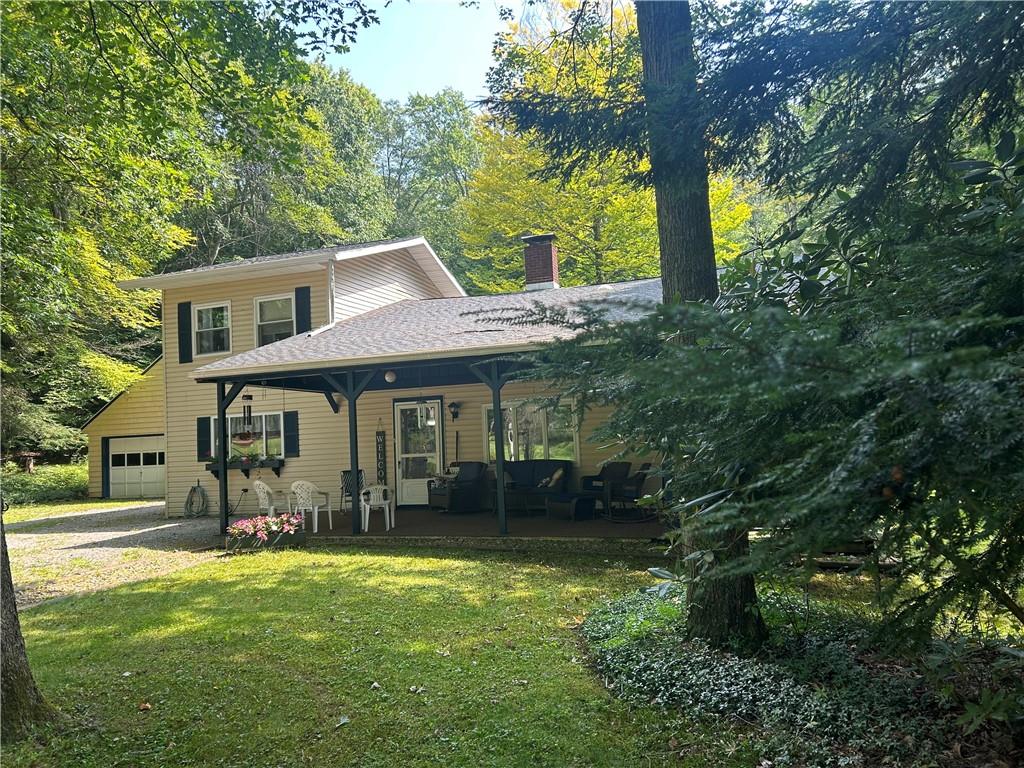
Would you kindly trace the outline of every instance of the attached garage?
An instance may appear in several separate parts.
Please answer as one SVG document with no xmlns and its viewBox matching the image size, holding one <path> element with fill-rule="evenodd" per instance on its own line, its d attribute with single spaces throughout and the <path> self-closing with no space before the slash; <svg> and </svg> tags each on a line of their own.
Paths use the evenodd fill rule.
<svg viewBox="0 0 1024 768">
<path fill-rule="evenodd" d="M 165 490 L 165 437 L 161 435 L 147 436 L 123 437 L 106 439 L 107 456 L 106 469 L 107 497 L 128 499 L 141 498 L 163 498 Z"/>
<path fill-rule="evenodd" d="M 160 498 L 165 497 L 166 457 L 164 387 L 164 369 L 162 359 L 158 359 L 131 388 L 112 400 L 82 427 L 89 437 L 89 496 L 115 499 Z"/>
</svg>

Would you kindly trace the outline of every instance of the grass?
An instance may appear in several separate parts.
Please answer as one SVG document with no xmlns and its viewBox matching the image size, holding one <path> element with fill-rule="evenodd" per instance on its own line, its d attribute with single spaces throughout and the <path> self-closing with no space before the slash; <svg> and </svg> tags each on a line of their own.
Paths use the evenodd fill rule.
<svg viewBox="0 0 1024 768">
<path fill-rule="evenodd" d="M 56 501 L 12 505 L 3 516 L 5 524 L 17 523 L 26 521 L 56 517 L 77 513 L 161 503 L 160 499 L 144 499 L 130 500 L 94 499 L 90 500 Z"/>
<path fill-rule="evenodd" d="M 154 765 L 283 766 L 660 766 L 753 766 L 755 761 L 732 731 L 689 723 L 680 715 L 615 700 L 588 667 L 575 630 L 581 616 L 601 600 L 649 583 L 641 565 L 570 556 L 535 558 L 504 553 L 331 550 L 309 550 L 224 558 L 166 577 L 41 606 L 21 616 L 31 660 L 43 693 L 81 725 L 44 739 L 4 749 L 5 766 L 145 766 Z"/>
</svg>

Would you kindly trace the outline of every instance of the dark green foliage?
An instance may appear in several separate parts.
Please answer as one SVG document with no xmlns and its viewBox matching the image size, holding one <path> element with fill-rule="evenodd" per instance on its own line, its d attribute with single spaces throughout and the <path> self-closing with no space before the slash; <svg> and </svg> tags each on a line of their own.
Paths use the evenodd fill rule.
<svg viewBox="0 0 1024 768">
<path fill-rule="evenodd" d="M 1024 113 L 1024 7 L 1017 3 L 852 3 L 747 2 L 693 3 L 696 58 L 700 67 L 698 116 L 706 124 L 711 171 L 753 166 L 767 182 L 809 194 L 808 206 L 843 187 L 856 188 L 852 208 L 860 212 L 899 191 L 898 181 L 911 173 L 923 180 L 948 178 L 947 162 L 958 143 L 988 139 L 1019 123 Z M 569 60 L 563 69 L 561 91 L 539 86 L 529 78 L 533 52 L 508 40 L 497 46 L 498 63 L 490 75 L 491 108 L 521 131 L 537 131 L 552 159 L 551 174 L 571 175 L 592 158 L 622 152 L 643 158 L 648 147 L 635 27 L 615 36 L 600 57 L 606 82 L 574 78 L 577 66 L 591 66 L 589 59 Z M 563 35 L 582 47 L 607 33 L 608 18 L 597 4 L 582 4 Z"/>
<path fill-rule="evenodd" d="M 769 539 L 738 567 L 765 572 L 868 537 L 877 541 L 877 553 L 864 564 L 870 572 L 879 560 L 898 562 L 898 578 L 880 596 L 888 617 L 924 633 L 950 610 L 964 611 L 968 621 L 989 605 L 1024 625 L 1024 378 L 1024 183 L 1012 138 L 1003 140 L 1001 165 L 984 166 L 986 182 L 966 186 L 929 205 L 910 200 L 897 217 L 855 230 L 831 227 L 733 264 L 724 277 L 725 290 L 717 306 L 685 305 L 662 307 L 641 323 L 613 324 L 596 317 L 582 318 L 583 335 L 544 354 L 533 376 L 555 379 L 580 401 L 613 404 L 616 411 L 599 438 L 664 456 L 665 499 L 685 529 L 716 533 L 736 527 L 760 529 Z M 689 554 L 714 565 L 716 551 Z M 695 344 L 673 343 L 680 332 L 697 340 Z"/>
<path fill-rule="evenodd" d="M 852 638 L 870 638 L 876 621 L 869 613 L 817 600 L 805 603 L 796 593 L 761 588 L 760 593 L 774 641 L 758 658 L 743 658 L 711 649 L 701 641 L 685 641 L 682 634 L 683 594 L 676 588 L 663 597 L 645 591 L 619 599 L 589 615 L 582 627 L 598 668 L 619 694 L 632 701 L 678 708 L 696 717 L 724 717 L 744 724 L 758 753 L 774 765 L 822 766 L 895 764 L 910 766 L 931 765 L 957 742 L 964 756 L 1009 756 L 1011 726 L 988 721 L 984 733 L 964 725 L 960 715 L 988 700 L 1011 701 L 1020 694 L 1012 686 L 1024 669 L 1019 659 L 1013 672 L 994 681 L 998 687 L 970 702 L 953 701 L 931 677 L 921 674 L 927 664 L 921 660 L 881 657 Z M 976 658 L 945 678 L 944 684 L 961 685 L 973 675 L 988 674 Z"/>
<path fill-rule="evenodd" d="M 86 498 L 88 491 L 88 468 L 85 462 L 60 465 L 39 465 L 32 474 L 23 472 L 15 463 L 4 463 L 2 470 L 2 492 L 4 501 L 10 504 L 22 504 L 53 501 L 60 501 Z"/>
</svg>

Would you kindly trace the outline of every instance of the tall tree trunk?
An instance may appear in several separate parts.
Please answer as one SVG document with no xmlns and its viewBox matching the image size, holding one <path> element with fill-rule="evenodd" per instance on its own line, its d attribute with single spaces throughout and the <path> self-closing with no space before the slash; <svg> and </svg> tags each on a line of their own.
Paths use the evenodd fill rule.
<svg viewBox="0 0 1024 768">
<path fill-rule="evenodd" d="M 45 702 L 36 685 L 28 661 L 16 605 L 5 533 L 0 519 L 0 558 L 2 562 L 0 578 L 0 642 L 2 649 L 0 664 L 0 738 L 3 742 L 8 743 L 24 738 L 34 725 L 52 720 L 54 712 Z"/>
<path fill-rule="evenodd" d="M 642 0 L 635 3 L 642 58 L 650 159 L 656 202 L 664 301 L 712 301 L 719 295 L 710 210 L 705 115 L 699 100 L 690 8 L 687 2 L 664 2 Z M 687 629 L 690 636 L 706 638 L 716 645 L 737 645 L 751 650 L 761 645 L 768 633 L 757 607 L 756 586 L 752 575 L 716 576 L 717 568 L 747 554 L 749 545 L 747 530 L 728 531 L 722 539 L 692 532 L 687 541 L 688 549 L 714 552 L 711 568 L 698 574 L 699 561 L 691 560 L 688 596 Z"/>
<path fill-rule="evenodd" d="M 718 288 L 710 210 L 704 115 L 699 102 L 689 3 L 645 0 L 635 3 L 642 59 L 650 161 L 655 192 L 664 301 L 713 300 L 718 296 Z"/>
</svg>

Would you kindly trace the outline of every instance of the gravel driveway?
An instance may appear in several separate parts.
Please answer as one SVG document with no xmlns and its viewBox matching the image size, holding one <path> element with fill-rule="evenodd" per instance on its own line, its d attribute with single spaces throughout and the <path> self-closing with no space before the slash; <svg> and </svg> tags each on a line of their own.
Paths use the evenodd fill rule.
<svg viewBox="0 0 1024 768">
<path fill-rule="evenodd" d="M 213 517 L 190 519 L 164 517 L 164 505 L 160 503 L 141 507 L 95 511 L 15 523 L 5 526 L 17 600 L 20 607 L 26 607 L 50 598 L 103 589 L 168 573 L 211 559 L 217 555 L 217 519 Z"/>
</svg>

